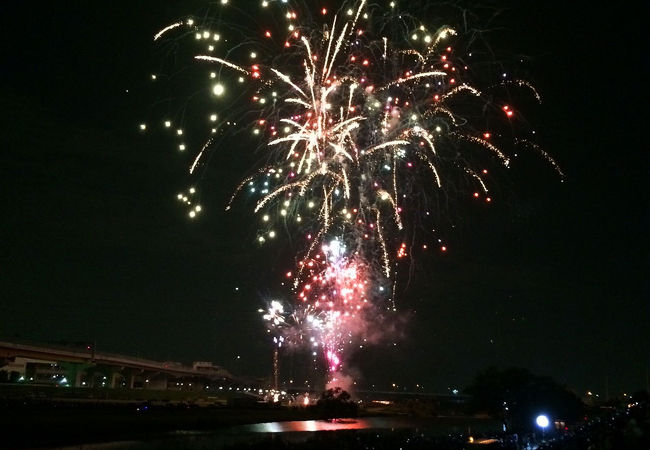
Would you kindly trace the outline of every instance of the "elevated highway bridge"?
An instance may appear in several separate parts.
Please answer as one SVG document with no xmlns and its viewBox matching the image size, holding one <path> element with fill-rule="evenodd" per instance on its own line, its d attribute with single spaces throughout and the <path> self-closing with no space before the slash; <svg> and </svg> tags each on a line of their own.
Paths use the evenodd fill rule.
<svg viewBox="0 0 650 450">
<path fill-rule="evenodd" d="M 169 361 L 164 362 L 116 354 L 95 351 L 93 346 L 84 349 L 54 346 L 48 346 L 0 341 L 0 370 L 25 381 L 63 384 L 76 387 L 138 387 L 152 389 L 166 389 L 177 386 L 202 388 L 207 383 L 216 383 L 235 384 L 240 382 L 225 369 L 208 362 L 196 362 L 191 366 Z"/>
</svg>

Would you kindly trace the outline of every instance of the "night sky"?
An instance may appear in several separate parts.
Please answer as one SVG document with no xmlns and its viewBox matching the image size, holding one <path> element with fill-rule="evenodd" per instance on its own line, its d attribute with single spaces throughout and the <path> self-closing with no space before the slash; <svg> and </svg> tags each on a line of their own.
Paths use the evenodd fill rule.
<svg viewBox="0 0 650 450">
<path fill-rule="evenodd" d="M 292 266 L 281 247 L 261 249 L 254 244 L 255 226 L 250 209 L 223 210 L 231 192 L 254 160 L 244 144 L 219 152 L 210 163 L 203 190 L 204 216 L 191 222 L 174 197 L 187 186 L 187 158 L 156 133 L 141 134 L 138 123 L 153 122 L 149 77 L 162 59 L 151 38 L 157 31 L 178 18 L 201 11 L 202 1 L 143 0 L 100 2 L 1 2 L 0 114 L 2 126 L 0 160 L 0 339 L 43 343 L 95 341 L 98 350 L 180 362 L 213 361 L 239 374 L 270 376 L 271 346 L 258 310 L 279 287 L 279 274 Z M 492 208 L 479 207 L 458 219 L 464 225 L 445 237 L 451 250 L 419 259 L 412 282 L 397 301 L 404 318 L 403 336 L 393 343 L 357 353 L 351 361 L 363 385 L 413 387 L 416 383 L 436 392 L 466 385 L 477 371 L 491 365 L 525 367 L 538 374 L 549 375 L 577 390 L 604 393 L 607 378 L 611 395 L 645 387 L 650 358 L 648 266 L 648 146 L 640 136 L 648 115 L 643 98 L 648 78 L 644 30 L 633 22 L 647 11 L 604 9 L 578 2 L 484 2 L 502 14 L 494 18 L 498 46 L 530 61 L 532 80 L 543 97 L 538 129 L 542 146 L 558 160 L 568 178 L 562 184 L 541 160 L 504 182 Z M 297 358 L 285 357 L 283 377 L 299 373 Z"/>
</svg>

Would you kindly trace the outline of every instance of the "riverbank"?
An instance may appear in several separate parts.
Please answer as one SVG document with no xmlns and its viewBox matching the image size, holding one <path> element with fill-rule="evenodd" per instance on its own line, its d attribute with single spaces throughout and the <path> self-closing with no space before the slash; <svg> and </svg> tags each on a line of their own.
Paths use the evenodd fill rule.
<svg viewBox="0 0 650 450">
<path fill-rule="evenodd" d="M 207 433 L 218 434 L 255 434 L 264 435 L 275 431 L 271 425 L 257 429 L 242 426 L 249 424 L 263 424 L 294 421 L 308 426 L 289 430 L 293 432 L 308 432 L 319 431 L 313 426 L 322 416 L 316 409 L 278 406 L 271 404 L 259 404 L 244 407 L 230 406 L 194 406 L 183 403 L 170 403 L 164 406 L 148 402 L 140 403 L 91 402 L 22 400 L 4 400 L 0 407 L 0 422 L 7 433 L 3 433 L 3 446 L 10 448 L 47 448 L 117 441 L 140 441 L 149 442 L 181 435 L 184 439 L 193 433 L 199 435 Z M 360 427 L 403 428 L 429 425 L 441 431 L 466 431 L 468 427 L 493 426 L 490 420 L 473 418 L 450 418 L 395 416 L 383 415 L 390 420 L 383 425 L 361 423 Z M 358 420 L 362 421 L 371 414 L 376 417 L 377 412 L 360 409 Z"/>
</svg>

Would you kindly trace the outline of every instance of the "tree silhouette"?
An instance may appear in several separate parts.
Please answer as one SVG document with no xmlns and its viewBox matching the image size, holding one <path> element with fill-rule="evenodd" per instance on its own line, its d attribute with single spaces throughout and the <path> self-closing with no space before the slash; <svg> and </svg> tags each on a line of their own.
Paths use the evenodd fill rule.
<svg viewBox="0 0 650 450">
<path fill-rule="evenodd" d="M 355 416 L 357 412 L 357 404 L 352 399 L 350 394 L 346 391 L 339 387 L 328 389 L 323 392 L 320 398 L 317 402 L 317 408 L 323 418 L 348 417 Z"/>
<path fill-rule="evenodd" d="M 466 388 L 465 392 L 473 397 L 469 405 L 473 412 L 484 412 L 501 419 L 510 430 L 526 430 L 534 427 L 534 420 L 537 415 L 543 413 L 549 416 L 550 420 L 559 419 L 570 422 L 578 419 L 582 414 L 584 406 L 579 398 L 569 390 L 559 384 L 549 377 L 537 376 L 524 369 L 512 368 L 501 370 L 492 367 L 478 373 L 471 385 Z"/>
</svg>

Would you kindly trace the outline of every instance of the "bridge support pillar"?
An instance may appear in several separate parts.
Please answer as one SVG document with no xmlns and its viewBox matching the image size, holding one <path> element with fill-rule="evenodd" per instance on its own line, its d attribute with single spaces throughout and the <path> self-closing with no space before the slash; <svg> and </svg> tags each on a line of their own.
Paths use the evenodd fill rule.
<svg viewBox="0 0 650 450">
<path fill-rule="evenodd" d="M 75 373 L 74 382 L 73 386 L 76 387 L 82 387 L 82 378 L 84 377 L 85 373 L 85 372 L 80 370 Z"/>
<path fill-rule="evenodd" d="M 121 387 L 121 384 L 124 377 L 123 377 L 121 373 L 117 372 L 114 372 L 111 374 L 109 387 L 114 389 L 115 388 Z"/>
</svg>

